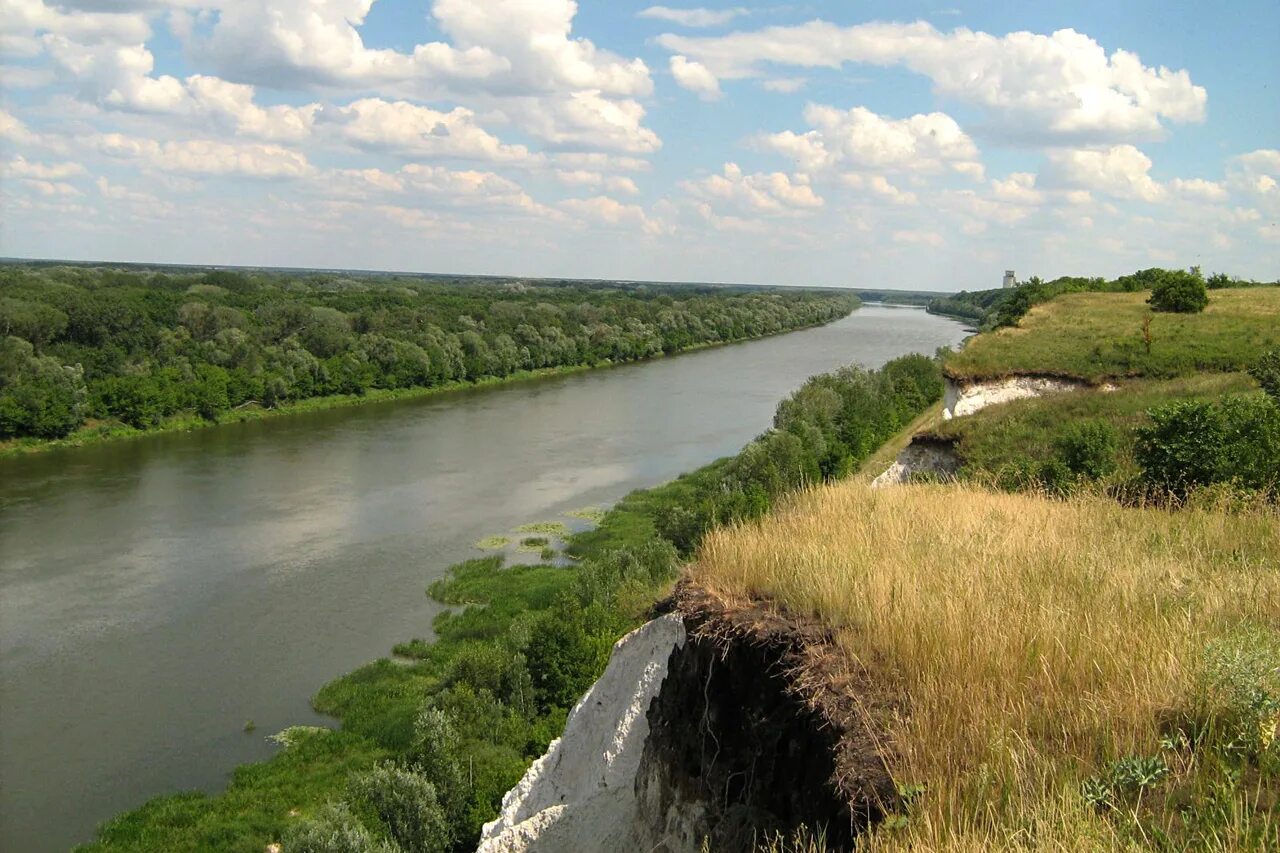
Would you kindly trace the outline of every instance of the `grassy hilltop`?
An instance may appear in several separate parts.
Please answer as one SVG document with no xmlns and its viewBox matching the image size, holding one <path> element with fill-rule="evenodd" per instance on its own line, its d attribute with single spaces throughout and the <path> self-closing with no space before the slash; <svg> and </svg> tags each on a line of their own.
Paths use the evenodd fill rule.
<svg viewBox="0 0 1280 853">
<path fill-rule="evenodd" d="M 897 701 L 898 712 L 877 720 L 891 772 L 909 805 L 866 838 L 868 849 L 1275 850 L 1280 836 L 1280 470 L 1280 401 L 1268 396 L 1280 356 L 1264 354 L 1280 342 L 1280 289 L 1214 291 L 1204 313 L 1154 314 L 1149 352 L 1141 335 L 1146 293 L 1074 293 L 1031 308 L 1016 326 L 981 335 L 944 361 L 946 374 L 965 381 L 1048 374 L 1110 385 L 1008 403 L 945 422 L 928 412 L 887 446 L 902 447 L 913 431 L 952 442 L 963 464 L 958 484 L 921 483 L 873 491 L 863 479 L 834 483 L 798 495 L 763 519 L 709 533 L 690 571 L 692 581 L 733 606 L 752 601 L 827 623 L 850 659 Z M 867 467 L 873 473 L 888 464 L 884 452 Z"/>
</svg>

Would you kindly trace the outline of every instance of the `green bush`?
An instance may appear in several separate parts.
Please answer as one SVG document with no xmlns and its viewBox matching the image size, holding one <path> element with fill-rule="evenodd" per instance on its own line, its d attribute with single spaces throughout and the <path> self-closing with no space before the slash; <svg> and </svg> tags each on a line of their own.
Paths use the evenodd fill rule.
<svg viewBox="0 0 1280 853">
<path fill-rule="evenodd" d="M 1117 466 L 1117 455 L 1119 448 L 1119 436 L 1113 425 L 1104 420 L 1090 420 L 1072 423 L 1057 442 L 1057 448 L 1064 464 L 1073 475 L 1094 480 L 1101 479 L 1113 473 Z"/>
<path fill-rule="evenodd" d="M 1193 488 L 1218 483 L 1228 483 L 1261 491 L 1274 490 L 1280 483 L 1280 406 L 1263 395 L 1234 395 L 1219 402 L 1181 401 L 1165 405 L 1149 412 L 1152 424 L 1136 430 L 1135 456 L 1147 484 L 1161 491 L 1184 497 Z"/>
<path fill-rule="evenodd" d="M 600 662 L 599 646 L 588 634 L 584 610 L 575 598 L 565 597 L 534 628 L 525 652 L 537 702 L 543 712 L 555 707 L 572 707 L 594 679 Z"/>
<path fill-rule="evenodd" d="M 349 798 L 360 806 L 369 810 L 391 840 L 407 853 L 438 853 L 449 849 L 455 837 L 434 785 L 421 773 L 384 763 L 353 778 L 348 789 Z"/>
<path fill-rule="evenodd" d="M 1155 311 L 1177 313 L 1198 313 L 1204 310 L 1209 301 L 1205 282 L 1197 268 L 1187 272 L 1176 270 L 1166 270 L 1158 282 L 1154 284 L 1148 301 Z"/>
<path fill-rule="evenodd" d="M 345 804 L 335 803 L 323 807 L 314 817 L 306 819 L 290 827 L 284 838 L 282 846 L 285 853 L 401 853 L 395 847 L 374 838 Z"/>
<path fill-rule="evenodd" d="M 1274 348 L 1263 354 L 1259 360 L 1249 371 L 1250 375 L 1257 381 L 1265 392 L 1280 405 L 1280 348 Z"/>
</svg>

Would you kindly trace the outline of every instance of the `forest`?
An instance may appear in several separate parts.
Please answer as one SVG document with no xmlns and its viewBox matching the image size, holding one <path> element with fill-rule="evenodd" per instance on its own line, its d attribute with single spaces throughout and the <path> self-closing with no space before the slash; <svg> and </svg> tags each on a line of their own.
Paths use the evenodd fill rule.
<svg viewBox="0 0 1280 853">
<path fill-rule="evenodd" d="M 828 291 L 563 281 L 482 279 L 452 280 L 443 277 L 35 265 L 0 267 L 0 439 L 59 439 L 84 428 L 153 429 L 179 416 L 215 422 L 240 409 L 275 409 L 311 399 L 402 389 L 426 389 L 509 377 L 520 373 L 628 362 L 825 323 L 847 315 L 859 304 L 856 296 Z"/>
</svg>

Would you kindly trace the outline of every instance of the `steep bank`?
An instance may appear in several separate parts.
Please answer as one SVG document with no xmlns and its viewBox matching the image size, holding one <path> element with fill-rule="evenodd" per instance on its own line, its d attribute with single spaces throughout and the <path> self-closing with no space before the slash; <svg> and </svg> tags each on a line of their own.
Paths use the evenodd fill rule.
<svg viewBox="0 0 1280 853">
<path fill-rule="evenodd" d="M 658 851 L 741 850 L 803 826 L 820 830 L 830 850 L 843 849 L 897 804 L 898 796 L 885 764 L 885 723 L 892 708 L 861 668 L 837 648 L 827 629 L 762 606 L 731 607 L 706 591 L 685 585 L 676 592 L 674 612 L 651 621 L 618 642 L 607 670 L 572 712 L 564 733 L 506 797 L 500 818 L 485 827 L 479 853 L 644 849 Z"/>
</svg>

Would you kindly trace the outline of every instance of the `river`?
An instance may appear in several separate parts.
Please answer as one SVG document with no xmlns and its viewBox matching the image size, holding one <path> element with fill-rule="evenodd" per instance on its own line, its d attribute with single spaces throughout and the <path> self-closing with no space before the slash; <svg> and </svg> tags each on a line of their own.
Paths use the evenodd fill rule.
<svg viewBox="0 0 1280 853">
<path fill-rule="evenodd" d="M 322 722 L 307 700 L 329 679 L 389 652 L 395 642 L 428 633 L 437 608 L 423 590 L 453 562 L 475 555 L 475 540 L 586 505 L 603 505 L 735 451 L 768 427 L 776 403 L 809 376 L 853 361 L 872 367 L 901 354 L 957 344 L 965 333 L 961 324 L 914 309 L 869 305 L 829 326 L 644 363 L 414 400 L 338 409 L 0 460 L 0 850 L 62 850 L 90 838 L 97 823 L 158 794 L 185 789 L 219 790 L 236 764 L 267 758 L 275 749 L 264 737 L 293 724 Z"/>
</svg>

